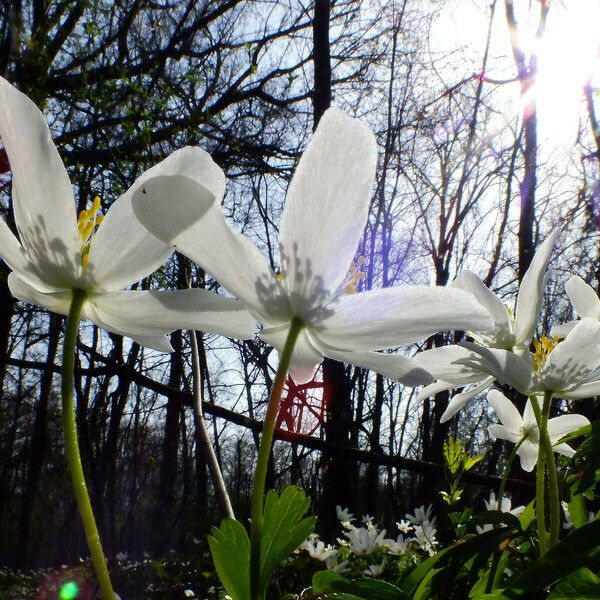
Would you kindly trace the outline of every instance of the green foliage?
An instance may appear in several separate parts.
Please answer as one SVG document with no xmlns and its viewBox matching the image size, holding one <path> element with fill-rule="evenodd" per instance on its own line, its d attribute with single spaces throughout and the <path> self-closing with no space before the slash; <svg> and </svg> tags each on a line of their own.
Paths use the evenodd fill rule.
<svg viewBox="0 0 600 600">
<path fill-rule="evenodd" d="M 314 529 L 316 520 L 314 517 L 302 518 L 308 509 L 310 501 L 302 490 L 294 486 L 289 486 L 279 495 L 273 490 L 269 491 L 266 498 L 263 516 L 263 525 L 261 541 L 261 574 L 260 583 L 262 590 L 266 589 L 271 576 L 281 563 L 286 558 L 303 543 Z M 250 541 L 247 531 L 241 523 L 234 519 L 225 519 L 219 528 L 213 526 L 208 541 L 218 575 L 227 593 L 235 600 L 250 600 Z"/>
<path fill-rule="evenodd" d="M 463 449 L 461 444 L 456 436 L 450 435 L 444 443 L 443 450 L 444 466 L 446 478 L 449 486 L 449 492 L 442 492 L 442 496 L 445 502 L 451 507 L 455 506 L 464 491 L 460 486 L 460 481 L 463 474 L 471 469 L 485 457 L 483 456 L 471 456 Z"/>
<path fill-rule="evenodd" d="M 555 586 L 547 600 L 591 600 L 600 599 L 600 578 L 587 568 L 583 567 L 565 578 Z"/>
<path fill-rule="evenodd" d="M 216 570 L 225 589 L 234 600 L 250 600 L 250 579 L 249 575 L 250 555 L 250 541 L 247 533 L 241 522 L 229 518 L 222 521 L 220 528 L 215 527 L 211 529 L 212 536 L 208 536 L 208 541 Z"/>
<path fill-rule="evenodd" d="M 600 546 L 597 542 L 600 538 L 600 521 L 595 521 L 574 531 L 542 557 L 537 560 L 515 579 L 504 591 L 500 597 L 504 599 L 533 598 L 535 593 L 542 589 L 550 586 L 564 577 L 583 567 L 589 567 L 600 565 Z"/>
<path fill-rule="evenodd" d="M 396 586 L 384 581 L 372 579 L 349 580 L 340 575 L 330 571 L 320 571 L 314 575 L 312 585 L 312 592 L 324 600 L 328 598 L 351 600 L 402 600 L 406 598 L 403 592 Z"/>
<path fill-rule="evenodd" d="M 313 517 L 302 518 L 308 509 L 310 500 L 303 491 L 295 486 L 288 486 L 279 496 L 273 489 L 268 492 L 265 503 L 264 516 L 261 544 L 261 587 L 266 588 L 270 577 L 279 564 L 304 542 L 313 531 L 317 519 Z M 234 600 L 238 599 L 231 594 Z"/>
</svg>

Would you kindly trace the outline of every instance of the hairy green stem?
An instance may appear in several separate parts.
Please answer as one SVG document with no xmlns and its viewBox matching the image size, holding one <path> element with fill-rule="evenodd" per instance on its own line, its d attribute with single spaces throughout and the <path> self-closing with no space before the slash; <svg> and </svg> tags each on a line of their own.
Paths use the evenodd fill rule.
<svg viewBox="0 0 600 600">
<path fill-rule="evenodd" d="M 74 401 L 74 382 L 75 348 L 81 311 L 86 298 L 86 293 L 82 290 L 73 290 L 71 305 L 67 320 L 64 342 L 61 376 L 62 410 L 64 435 L 67 461 L 74 493 L 78 509 L 83 525 L 94 568 L 99 585 L 102 600 L 114 600 L 115 596 L 110 579 L 107 566 L 86 485 L 82 467 L 78 442 Z"/>
<path fill-rule="evenodd" d="M 505 493 L 506 483 L 514 461 L 517 455 L 518 450 L 526 438 L 523 436 L 515 446 L 512 451 L 507 462 L 499 488 L 497 499 L 497 510 L 502 511 L 502 501 Z M 494 554 L 490 571 L 486 585 L 486 593 L 490 593 L 494 589 L 497 579 L 496 575 L 502 551 L 497 550 Z"/>
<path fill-rule="evenodd" d="M 300 318 L 295 317 L 292 321 L 284 348 L 279 357 L 279 364 L 270 394 L 259 448 L 254 480 L 251 509 L 251 537 L 250 582 L 251 600 L 264 600 L 265 590 L 261 589 L 260 573 L 261 569 L 261 541 L 263 521 L 264 500 L 265 484 L 274 431 L 283 388 L 297 339 L 304 325 Z"/>
<path fill-rule="evenodd" d="M 548 533 L 546 529 L 545 516 L 545 458 L 546 454 L 544 446 L 540 443 L 538 449 L 538 459 L 536 469 L 536 519 L 538 534 L 540 553 L 543 557 L 548 548 Z M 537 397 L 533 395 L 530 400 L 536 419 L 541 437 L 542 423 L 542 412 L 537 401 Z"/>
</svg>

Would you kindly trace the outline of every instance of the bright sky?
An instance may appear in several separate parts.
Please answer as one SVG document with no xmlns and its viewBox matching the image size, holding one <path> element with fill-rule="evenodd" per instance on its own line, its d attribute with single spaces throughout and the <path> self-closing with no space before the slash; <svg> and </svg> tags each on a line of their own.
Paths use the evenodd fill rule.
<svg viewBox="0 0 600 600">
<path fill-rule="evenodd" d="M 600 0 L 552 0 L 544 36 L 538 44 L 535 39 L 539 2 L 535 0 L 514 0 L 520 32 L 530 51 L 538 45 L 539 73 L 535 91 L 538 101 L 538 118 L 540 138 L 545 139 L 555 147 L 569 148 L 576 140 L 580 119 L 587 120 L 584 110 L 582 87 L 590 78 L 596 87 L 600 87 Z M 465 76 L 480 69 L 487 31 L 490 0 L 450 0 L 444 7 L 435 25 L 430 44 L 434 51 L 460 51 L 461 59 L 457 74 L 462 71 Z M 514 76 L 515 72 L 505 14 L 504 0 L 497 0 L 488 73 L 493 79 L 506 80 Z M 522 106 L 518 103 L 519 88 L 513 84 L 510 88 L 513 100 L 507 104 L 505 116 L 512 122 Z"/>
</svg>

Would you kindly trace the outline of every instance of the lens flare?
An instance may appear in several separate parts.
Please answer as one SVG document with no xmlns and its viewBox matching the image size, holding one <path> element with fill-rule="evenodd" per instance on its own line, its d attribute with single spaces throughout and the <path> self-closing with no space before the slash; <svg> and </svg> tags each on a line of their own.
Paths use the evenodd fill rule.
<svg viewBox="0 0 600 600">
<path fill-rule="evenodd" d="M 68 581 L 62 585 L 59 592 L 59 596 L 61 600 L 74 600 L 78 595 L 79 589 L 77 583 L 74 581 Z"/>
</svg>

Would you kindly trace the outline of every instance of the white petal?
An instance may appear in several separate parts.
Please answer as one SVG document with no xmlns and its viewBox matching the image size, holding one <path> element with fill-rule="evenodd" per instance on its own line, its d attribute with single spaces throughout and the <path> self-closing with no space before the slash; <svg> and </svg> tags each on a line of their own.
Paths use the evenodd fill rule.
<svg viewBox="0 0 600 600">
<path fill-rule="evenodd" d="M 585 416 L 577 414 L 567 414 L 551 419 L 548 422 L 548 432 L 551 442 L 554 444 L 562 437 L 580 428 L 590 424 L 590 421 Z"/>
<path fill-rule="evenodd" d="M 478 355 L 463 347 L 458 345 L 447 345 L 417 353 L 414 358 L 422 367 L 433 375 L 437 379 L 454 384 L 453 387 L 457 387 L 471 383 L 480 381 L 487 376 L 479 370 L 475 370 L 456 361 L 463 359 L 475 359 Z"/>
<path fill-rule="evenodd" d="M 591 398 L 600 394 L 600 380 L 594 380 L 577 386 L 565 392 L 564 391 L 559 394 L 562 397 L 570 399 L 580 399 Z"/>
<path fill-rule="evenodd" d="M 469 342 L 464 342 L 461 345 L 479 355 L 479 358 L 467 359 L 460 359 L 461 363 L 489 374 L 499 381 L 510 385 L 519 391 L 528 395 L 531 391 L 534 381 L 534 376 L 532 368 L 527 360 L 509 351 L 497 349 L 488 349 Z"/>
<path fill-rule="evenodd" d="M 574 456 L 576 451 L 566 443 L 562 443 L 554 446 L 554 451 L 558 453 L 568 457 L 571 458 Z"/>
<path fill-rule="evenodd" d="M 74 198 L 70 181 L 51 136 L 46 120 L 32 101 L 0 77 L 0 135 L 9 159 L 12 176 L 13 208 L 20 239 L 39 275 L 47 283 L 61 287 L 71 287 L 77 280 L 81 270 L 80 241 L 77 229 Z"/>
<path fill-rule="evenodd" d="M 557 337 L 560 339 L 566 338 L 568 334 L 572 331 L 579 321 L 575 320 L 566 323 L 554 326 L 551 330 L 550 335 L 553 337 Z"/>
<path fill-rule="evenodd" d="M 193 289 L 110 292 L 90 296 L 90 302 L 104 315 L 102 319 L 108 322 L 118 318 L 120 323 L 127 323 L 131 334 L 139 330 L 163 334 L 179 329 L 201 330 L 243 339 L 252 338 L 256 327 L 256 322 L 242 304 L 236 300 L 222 296 L 206 290 L 195 288 Z"/>
<path fill-rule="evenodd" d="M 139 221 L 135 216 L 132 204 L 133 195 L 147 182 L 154 177 L 165 176 L 185 176 L 195 168 L 201 170 L 199 165 L 206 165 L 205 172 L 209 172 L 213 176 L 206 175 L 207 184 L 217 193 L 222 195 L 224 187 L 224 176 L 222 172 L 202 150 L 195 148 L 184 148 L 173 153 L 167 158 L 142 174 L 126 192 L 112 204 L 93 239 L 86 274 L 92 279 L 95 289 L 110 291 L 123 289 L 132 283 L 139 281 L 160 267 L 172 252 L 172 246 L 154 236 Z M 187 219 L 186 215 L 181 215 L 181 219 Z M 211 172 L 210 165 L 215 165 Z"/>
<path fill-rule="evenodd" d="M 497 347 L 505 347 L 510 350 L 514 342 L 512 331 L 512 321 L 506 307 L 494 292 L 490 290 L 477 275 L 469 271 L 462 271 L 450 285 L 457 287 L 473 295 L 482 306 L 488 311 L 494 322 L 494 335 Z"/>
<path fill-rule="evenodd" d="M 513 443 L 518 443 L 521 436 L 503 425 L 497 424 L 493 424 L 488 427 L 489 434 L 496 438 L 509 441 Z"/>
<path fill-rule="evenodd" d="M 131 338 L 140 345 L 144 347 L 149 348 L 156 350 L 160 352 L 170 353 L 174 351 L 174 350 L 167 336 L 165 335 L 161 335 L 157 336 L 147 336 L 149 337 L 137 336 Z"/>
<path fill-rule="evenodd" d="M 534 425 L 537 429 L 537 421 L 531 400 L 532 399 L 528 399 L 525 406 L 522 418 L 523 423 Z M 541 410 L 542 402 L 542 398 L 538 396 L 535 396 L 537 403 Z"/>
<path fill-rule="evenodd" d="M 542 302 L 545 283 L 545 275 L 554 245 L 560 233 L 561 229 L 555 229 L 540 246 L 535 254 L 529 267 L 522 280 L 518 294 L 515 315 L 514 333 L 517 343 L 528 345 L 532 338 L 536 328 Z"/>
<path fill-rule="evenodd" d="M 479 384 L 467 390 L 453 396 L 450 400 L 446 409 L 440 419 L 440 422 L 443 423 L 449 420 L 456 414 L 469 402 L 488 388 L 493 382 L 493 378 L 486 378 Z"/>
<path fill-rule="evenodd" d="M 310 381 L 314 378 L 315 372 L 322 360 L 323 355 L 315 346 L 304 328 L 299 335 L 295 345 L 289 370 L 289 374 L 297 385 L 301 385 Z M 280 353 L 284 348 L 287 338 L 289 330 L 289 323 L 286 324 L 264 329 L 259 334 L 260 338 L 267 343 L 271 345 Z"/>
<path fill-rule="evenodd" d="M 41 280 L 38 275 L 35 266 L 31 264 L 27 255 L 23 248 L 6 223 L 0 218 L 0 256 L 6 263 L 12 271 L 16 272 L 23 281 L 27 282 L 30 286 L 43 292 L 53 292 L 57 287 L 49 285 Z"/>
<path fill-rule="evenodd" d="M 211 160 L 212 167 L 206 166 L 211 157 L 199 149 L 187 149 L 196 151 L 186 158 L 186 176 L 160 176 L 149 179 L 133 196 L 133 210 L 140 222 L 162 241 L 173 245 L 182 253 L 201 266 L 233 294 L 262 316 L 260 321 L 270 325 L 272 315 L 289 315 L 289 306 L 282 294 L 282 287 L 263 256 L 250 240 L 233 229 L 226 222 L 217 197 L 212 193 L 217 189 L 214 180 L 217 167 Z M 197 174 L 192 167 L 195 160 L 198 164 Z"/>
<path fill-rule="evenodd" d="M 439 380 L 431 384 L 424 387 L 418 394 L 415 401 L 419 402 L 423 401 L 436 395 L 441 392 L 449 390 L 459 386 L 458 385 Z"/>
<path fill-rule="evenodd" d="M 520 463 L 522 468 L 526 471 L 531 472 L 537 463 L 539 448 L 539 446 L 535 444 L 528 440 L 525 440 L 522 444 L 517 451 L 517 453 L 520 457 Z"/>
<path fill-rule="evenodd" d="M 71 290 L 58 290 L 47 292 L 43 292 L 33 288 L 26 282 L 21 279 L 15 272 L 11 272 L 8 276 L 8 285 L 12 295 L 22 301 L 31 304 L 36 305 L 58 314 L 67 315 L 70 309 L 72 294 Z"/>
<path fill-rule="evenodd" d="M 438 332 L 452 330 L 477 330 L 483 328 L 491 329 L 492 323 L 488 314 L 472 296 L 462 290 L 450 287 L 400 286 L 341 296 L 325 308 L 334 312 L 318 325 L 319 337 L 331 346 L 353 350 L 375 350 L 392 348 L 422 340 Z"/>
<path fill-rule="evenodd" d="M 374 135 L 364 124 L 335 109 L 330 109 L 323 115 L 312 139 L 300 160 L 288 190 L 280 228 L 280 249 L 283 280 L 294 301 L 294 310 L 301 311 L 309 304 L 314 306 L 327 295 L 336 291 L 345 278 L 366 225 L 377 161 L 377 147 Z"/>
<path fill-rule="evenodd" d="M 594 289 L 585 282 L 580 277 L 575 275 L 570 278 L 566 285 L 566 290 L 576 312 L 579 317 L 587 317 L 598 320 L 600 319 L 600 300 Z"/>
<path fill-rule="evenodd" d="M 502 424 L 512 431 L 518 434 L 520 432 L 523 425 L 523 420 L 519 412 L 513 403 L 503 394 L 497 390 L 491 390 L 488 394 L 488 400 L 496 413 Z"/>
<path fill-rule="evenodd" d="M 326 357 L 376 372 L 388 378 L 408 386 L 416 386 L 428 384 L 433 381 L 433 377 L 418 364 L 414 359 L 398 354 L 394 354 L 374 352 L 353 352 L 331 347 L 313 337 L 316 346 Z"/>
<path fill-rule="evenodd" d="M 545 389 L 558 392 L 572 388 L 585 381 L 600 363 L 600 322 L 585 317 L 576 326 L 568 336 L 555 347 L 542 369 L 541 376 Z"/>
</svg>

